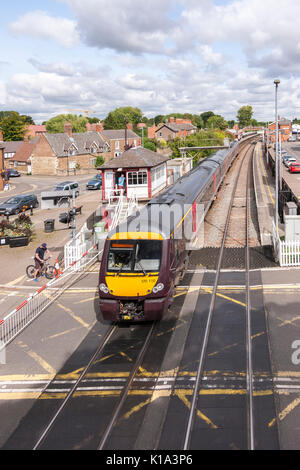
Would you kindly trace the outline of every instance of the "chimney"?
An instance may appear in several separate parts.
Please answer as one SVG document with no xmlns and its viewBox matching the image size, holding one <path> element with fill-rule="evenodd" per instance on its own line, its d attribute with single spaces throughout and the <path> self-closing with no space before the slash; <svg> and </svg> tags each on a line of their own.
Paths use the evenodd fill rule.
<svg viewBox="0 0 300 470">
<path fill-rule="evenodd" d="M 133 126 L 132 123 L 128 123 L 127 125 L 127 129 L 132 130 L 133 130 Z"/>
<path fill-rule="evenodd" d="M 72 124 L 70 122 L 66 122 L 64 125 L 64 133 L 67 133 L 69 137 L 72 137 Z"/>
<path fill-rule="evenodd" d="M 175 122 L 175 118 L 174 117 L 170 117 L 170 123 L 174 123 Z"/>
<path fill-rule="evenodd" d="M 103 124 L 101 122 L 97 122 L 99 123 L 96 123 L 95 128 L 96 132 L 102 132 L 103 130 Z"/>
<path fill-rule="evenodd" d="M 29 142 L 28 136 L 26 135 L 25 134 L 23 141 L 25 142 Z"/>
<path fill-rule="evenodd" d="M 91 130 L 91 125 L 88 121 L 86 124 L 86 130 L 87 132 Z"/>
<path fill-rule="evenodd" d="M 0 142 L 3 142 L 3 134 L 1 130 L 0 131 Z"/>
</svg>

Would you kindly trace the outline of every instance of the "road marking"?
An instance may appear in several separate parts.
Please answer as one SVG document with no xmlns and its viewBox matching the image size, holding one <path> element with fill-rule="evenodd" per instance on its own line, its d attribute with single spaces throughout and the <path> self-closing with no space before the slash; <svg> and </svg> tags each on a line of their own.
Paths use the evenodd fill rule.
<svg viewBox="0 0 300 470">
<path fill-rule="evenodd" d="M 293 400 L 285 409 L 280 412 L 278 416 L 280 421 L 282 421 L 297 407 L 300 403 L 300 398 L 296 398 L 298 399 Z M 268 427 L 272 427 L 276 422 L 276 421 L 275 417 L 268 425 Z"/>
<path fill-rule="evenodd" d="M 74 313 L 70 308 L 66 307 L 61 304 L 57 302 L 56 301 L 57 306 L 65 311 L 70 314 L 71 317 L 78 322 L 83 326 L 88 329 L 89 329 L 89 324 L 86 323 L 86 322 L 76 315 Z"/>
<path fill-rule="evenodd" d="M 29 348 L 26 344 L 19 340 L 17 344 L 23 349 L 25 349 L 26 353 L 32 358 L 45 370 L 51 374 L 55 375 L 56 372 L 54 368 L 49 364 L 40 356 L 37 353 L 30 349 Z"/>
<path fill-rule="evenodd" d="M 27 276 L 23 275 L 14 280 L 7 283 L 6 286 L 13 286 L 21 282 L 21 280 L 22 280 Z"/>
</svg>

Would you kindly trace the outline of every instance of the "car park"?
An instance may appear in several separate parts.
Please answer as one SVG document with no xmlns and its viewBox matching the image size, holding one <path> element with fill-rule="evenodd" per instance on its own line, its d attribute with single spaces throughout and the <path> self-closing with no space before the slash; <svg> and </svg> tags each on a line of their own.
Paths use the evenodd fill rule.
<svg viewBox="0 0 300 470">
<path fill-rule="evenodd" d="M 75 190 L 75 197 L 79 196 L 79 186 L 77 182 L 71 181 L 67 181 L 57 184 L 53 189 L 53 191 L 71 191 Z"/>
<path fill-rule="evenodd" d="M 94 190 L 101 189 L 102 185 L 102 175 L 100 174 L 96 174 L 86 185 L 86 189 L 90 190 Z"/>
<path fill-rule="evenodd" d="M 293 162 L 292 162 L 289 167 L 289 172 L 292 173 L 300 173 L 300 163 L 296 162 L 297 163 Z"/>
<path fill-rule="evenodd" d="M 27 195 L 19 195 L 13 196 L 0 205 L 0 214 L 5 215 L 12 215 L 21 213 L 23 211 L 29 210 L 32 208 L 36 208 L 39 204 L 36 196 L 32 194 Z"/>
</svg>

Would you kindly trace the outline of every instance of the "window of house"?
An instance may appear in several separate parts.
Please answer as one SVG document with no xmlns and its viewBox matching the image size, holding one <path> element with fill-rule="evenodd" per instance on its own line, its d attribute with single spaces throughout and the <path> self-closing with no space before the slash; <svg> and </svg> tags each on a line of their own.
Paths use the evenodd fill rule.
<svg viewBox="0 0 300 470">
<path fill-rule="evenodd" d="M 147 171 L 145 170 L 140 170 L 142 171 L 128 172 L 127 175 L 127 182 L 128 186 L 133 185 L 146 185 L 148 184 L 148 180 Z"/>
<path fill-rule="evenodd" d="M 116 141 L 115 145 L 115 149 L 119 149 L 120 148 L 119 141 Z"/>
</svg>

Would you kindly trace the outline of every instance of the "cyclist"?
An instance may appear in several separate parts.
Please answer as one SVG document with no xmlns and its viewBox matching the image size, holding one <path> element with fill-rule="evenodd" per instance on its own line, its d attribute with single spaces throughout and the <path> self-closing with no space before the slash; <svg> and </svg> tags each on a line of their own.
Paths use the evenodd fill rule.
<svg viewBox="0 0 300 470">
<path fill-rule="evenodd" d="M 49 259 L 52 256 L 50 252 L 47 248 L 47 244 L 45 243 L 43 243 L 36 249 L 35 256 L 34 255 L 35 265 L 36 269 L 34 275 L 34 281 L 37 282 L 38 282 L 38 280 L 37 275 L 39 271 L 41 272 L 44 262 L 44 257 L 46 253 Z"/>
</svg>

